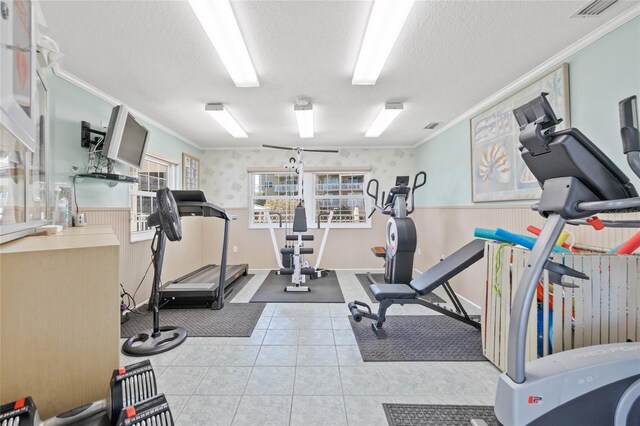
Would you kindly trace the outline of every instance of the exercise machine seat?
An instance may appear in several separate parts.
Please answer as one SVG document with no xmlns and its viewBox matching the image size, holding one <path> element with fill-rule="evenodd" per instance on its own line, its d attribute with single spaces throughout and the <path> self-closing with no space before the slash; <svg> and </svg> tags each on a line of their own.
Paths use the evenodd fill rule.
<svg viewBox="0 0 640 426">
<path fill-rule="evenodd" d="M 484 257 L 484 250 L 486 241 L 481 239 L 475 239 L 447 257 L 411 281 L 410 285 L 418 294 L 423 295 L 430 293 L 436 288 L 448 281 Z"/>
<path fill-rule="evenodd" d="M 389 299 L 412 299 L 416 298 L 417 294 L 410 286 L 403 284 L 371 284 L 369 288 L 376 300 L 381 301 Z"/>
<path fill-rule="evenodd" d="M 291 255 L 295 253 L 295 248 L 293 247 L 286 247 L 280 249 L 280 253 L 283 254 L 287 255 L 287 254 Z M 300 254 L 313 254 L 314 252 L 313 248 L 301 247 L 299 249 Z"/>
<path fill-rule="evenodd" d="M 302 241 L 313 241 L 314 239 L 314 235 L 310 234 L 306 235 L 301 235 L 302 239 Z M 286 241 L 298 241 L 298 235 L 286 235 Z"/>
</svg>

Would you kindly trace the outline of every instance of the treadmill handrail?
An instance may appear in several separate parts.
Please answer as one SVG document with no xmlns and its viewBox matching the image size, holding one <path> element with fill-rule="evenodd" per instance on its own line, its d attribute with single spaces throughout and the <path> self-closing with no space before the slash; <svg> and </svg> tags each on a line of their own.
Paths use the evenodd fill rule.
<svg viewBox="0 0 640 426">
<path fill-rule="evenodd" d="M 179 211 L 180 216 L 195 216 L 214 217 L 223 219 L 227 221 L 231 221 L 231 218 L 224 209 L 208 202 L 183 201 L 176 203 Z"/>
</svg>

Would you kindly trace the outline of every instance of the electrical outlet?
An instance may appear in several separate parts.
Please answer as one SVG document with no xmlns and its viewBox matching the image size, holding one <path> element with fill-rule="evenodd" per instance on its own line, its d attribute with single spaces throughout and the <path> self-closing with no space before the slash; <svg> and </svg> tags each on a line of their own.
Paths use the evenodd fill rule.
<svg viewBox="0 0 640 426">
<path fill-rule="evenodd" d="M 421 249 L 419 248 L 417 248 L 417 255 L 421 255 Z"/>
<path fill-rule="evenodd" d="M 103 120 L 101 120 L 101 128 L 103 129 L 107 129 L 108 127 L 108 122 Z"/>
<path fill-rule="evenodd" d="M 238 248 L 237 246 L 233 246 L 233 252 L 236 253 L 238 252 Z"/>
</svg>

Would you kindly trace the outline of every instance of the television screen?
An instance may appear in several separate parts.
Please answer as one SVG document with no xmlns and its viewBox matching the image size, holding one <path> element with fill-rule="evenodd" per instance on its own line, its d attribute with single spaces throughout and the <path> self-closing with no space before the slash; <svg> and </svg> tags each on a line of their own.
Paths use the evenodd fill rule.
<svg viewBox="0 0 640 426">
<path fill-rule="evenodd" d="M 114 107 L 106 134 L 102 152 L 106 157 L 137 168 L 141 167 L 144 160 L 149 138 L 149 131 L 137 121 L 128 111 L 127 107 L 123 105 Z"/>
</svg>

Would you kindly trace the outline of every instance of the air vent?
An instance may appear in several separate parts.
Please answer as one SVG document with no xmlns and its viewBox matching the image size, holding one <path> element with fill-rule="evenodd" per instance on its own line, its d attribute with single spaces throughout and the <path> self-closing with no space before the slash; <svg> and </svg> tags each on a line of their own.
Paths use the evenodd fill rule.
<svg viewBox="0 0 640 426">
<path fill-rule="evenodd" d="M 619 0 L 595 0 L 590 2 L 577 11 L 570 15 L 570 18 L 582 18 L 597 17 L 614 4 Z"/>
<path fill-rule="evenodd" d="M 439 122 L 429 122 L 424 128 L 424 129 L 429 130 L 435 129 L 439 124 L 442 124 Z"/>
</svg>

